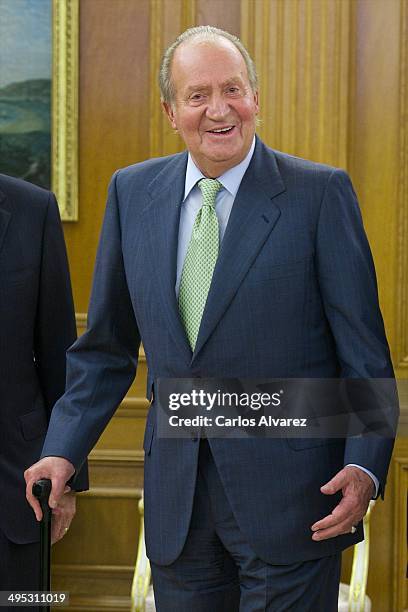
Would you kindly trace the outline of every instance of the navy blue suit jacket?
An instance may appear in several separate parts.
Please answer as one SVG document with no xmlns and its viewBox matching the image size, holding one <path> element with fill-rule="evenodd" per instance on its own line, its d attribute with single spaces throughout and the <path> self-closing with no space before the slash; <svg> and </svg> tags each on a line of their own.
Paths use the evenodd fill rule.
<svg viewBox="0 0 408 612">
<path fill-rule="evenodd" d="M 76 338 L 75 318 L 66 252 L 57 203 L 53 194 L 28 183 L 0 174 L 0 488 L 2 492 L 0 507 L 0 528 L 9 539 L 17 543 L 27 543 L 39 540 L 39 525 L 25 497 L 24 470 L 39 459 L 52 407 L 65 390 L 65 352 Z M 85 466 L 74 488 L 87 489 L 87 471 Z"/>
<path fill-rule="evenodd" d="M 122 399 L 134 378 L 139 344 L 142 338 L 148 365 L 148 398 L 158 377 L 393 377 L 393 371 L 379 307 L 374 267 L 353 188 L 346 172 L 270 150 L 259 140 L 235 200 L 218 259 L 194 353 L 190 349 L 179 316 L 175 292 L 176 262 L 180 207 L 183 198 L 187 153 L 147 161 L 116 172 L 111 183 L 97 260 L 89 314 L 89 330 L 68 352 L 68 390 L 55 409 L 42 455 L 63 455 L 79 467 Z M 340 496 L 324 496 L 319 488 L 347 463 L 356 463 L 376 473 L 383 491 L 393 443 L 389 440 L 259 439 L 210 439 L 210 445 L 238 524 L 259 556 L 270 563 L 288 563 L 330 555 L 361 539 L 362 530 L 322 542 L 311 541 L 310 525 L 332 511 Z M 157 438 L 154 401 L 148 415 L 144 442 L 145 456 L 145 518 L 147 551 L 153 562 L 169 564 L 180 554 L 188 529 L 193 502 L 199 445 L 196 441 Z"/>
</svg>

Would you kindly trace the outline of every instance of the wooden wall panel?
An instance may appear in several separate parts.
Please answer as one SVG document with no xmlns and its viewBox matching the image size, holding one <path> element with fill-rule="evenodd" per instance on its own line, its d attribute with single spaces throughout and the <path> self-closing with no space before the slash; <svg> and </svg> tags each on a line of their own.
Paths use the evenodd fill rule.
<svg viewBox="0 0 408 612">
<path fill-rule="evenodd" d="M 133 566 L 101 565 L 63 565 L 54 565 L 54 577 L 59 586 L 59 590 L 70 592 L 70 600 L 69 611 L 94 612 L 117 612 L 124 611 L 129 612 L 130 608 L 129 583 L 131 583 L 133 574 Z"/>
<path fill-rule="evenodd" d="M 407 139 L 407 80 L 408 52 L 407 43 L 408 19 L 406 0 L 389 0 L 386 4 L 380 0 L 359 0 L 353 2 L 351 15 L 349 129 L 348 142 L 349 168 L 361 205 L 365 225 L 373 252 L 379 283 L 380 299 L 397 377 L 407 379 L 407 344 L 408 340 L 407 297 L 408 248 L 407 167 L 408 144 Z M 402 428 L 391 463 L 385 501 L 377 503 L 373 516 L 368 592 L 372 598 L 374 610 L 389 610 L 401 612 L 408 606 L 406 599 L 406 576 L 407 556 L 406 521 L 407 485 L 405 467 L 408 461 L 407 430 L 408 400 L 405 387 L 400 383 L 400 391 Z"/>
<path fill-rule="evenodd" d="M 400 569 L 393 572 L 393 590 L 392 605 L 395 610 L 404 610 L 408 609 L 408 593 L 407 574 L 408 568 L 407 547 L 408 543 L 407 522 L 408 505 L 407 504 L 408 482 L 408 447 L 400 455 L 398 449 L 393 463 L 394 470 L 395 488 L 396 494 L 394 504 L 394 526 L 393 541 L 394 545 L 393 558 L 393 566 Z"/>
<path fill-rule="evenodd" d="M 398 243 L 397 259 L 398 263 L 397 274 L 397 326 L 395 346 L 396 361 L 399 369 L 404 371 L 405 376 L 407 376 L 408 366 L 408 4 L 407 0 L 401 0 L 400 5 L 400 52 L 399 56 L 400 70 L 400 86 L 399 91 L 400 95 L 399 116 L 399 161 L 398 224 Z"/>
<path fill-rule="evenodd" d="M 240 37 L 241 28 L 240 17 L 240 3 L 235 0 L 224 0 L 221 2 L 218 0 L 196 0 L 196 23 L 193 25 L 209 25 L 228 30 L 228 31 L 237 36 Z"/>
<path fill-rule="evenodd" d="M 241 0 L 241 37 L 251 52 L 258 69 L 260 81 L 260 111 L 261 125 L 258 133 L 270 146 L 307 158 L 347 168 L 347 133 L 348 111 L 350 13 L 350 0 L 299 0 L 288 2 L 284 0 Z"/>
<path fill-rule="evenodd" d="M 107 188 L 110 177 L 116 169 L 149 157 L 149 108 L 148 103 L 149 81 L 149 64 L 147 51 L 149 44 L 149 1 L 109 0 L 80 0 L 80 29 L 79 156 L 79 222 L 64 225 L 71 268 L 76 309 L 80 312 L 87 311 L 95 255 L 105 204 Z"/>
<path fill-rule="evenodd" d="M 381 0 L 373 0 L 368 3 L 363 0 L 355 5 L 355 47 L 353 83 L 354 96 L 351 105 L 350 148 L 350 171 L 360 200 L 365 224 L 372 248 L 377 270 L 382 308 L 395 365 L 399 375 L 403 375 L 403 347 L 406 343 L 407 328 L 406 313 L 403 308 L 403 297 L 406 303 L 406 266 L 408 236 L 405 230 L 407 209 L 401 192 L 402 150 L 406 159 L 407 143 L 401 139 L 406 130 L 406 119 L 401 112 L 401 97 L 405 86 L 400 66 L 407 65 L 406 43 L 401 38 L 402 9 L 407 4 L 398 0 L 389 0 L 386 11 Z M 401 268 L 405 251 L 405 273 Z"/>
</svg>

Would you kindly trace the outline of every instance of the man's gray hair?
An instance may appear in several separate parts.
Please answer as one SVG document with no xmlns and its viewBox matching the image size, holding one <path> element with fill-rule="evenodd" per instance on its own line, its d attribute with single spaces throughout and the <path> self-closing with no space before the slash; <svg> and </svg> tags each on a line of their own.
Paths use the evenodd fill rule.
<svg viewBox="0 0 408 612">
<path fill-rule="evenodd" d="M 174 86 L 172 82 L 171 73 L 172 62 L 175 51 L 181 44 L 192 39 L 196 39 L 200 41 L 214 41 L 218 38 L 222 37 L 230 41 L 238 50 L 241 54 L 245 62 L 247 69 L 249 82 L 253 91 L 257 91 L 258 85 L 258 79 L 255 65 L 248 51 L 238 37 L 224 30 L 211 26 L 197 26 L 186 30 L 176 38 L 176 39 L 166 50 L 162 59 L 159 74 L 159 82 L 162 101 L 171 104 L 174 100 L 175 95 Z"/>
</svg>

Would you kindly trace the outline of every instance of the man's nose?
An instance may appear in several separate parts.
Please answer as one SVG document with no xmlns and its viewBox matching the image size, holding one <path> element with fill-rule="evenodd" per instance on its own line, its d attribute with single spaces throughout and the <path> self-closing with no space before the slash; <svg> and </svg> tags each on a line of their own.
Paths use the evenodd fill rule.
<svg viewBox="0 0 408 612">
<path fill-rule="evenodd" d="M 229 106 L 223 96 L 212 96 L 209 101 L 207 109 L 207 114 L 208 118 L 215 120 L 219 120 L 225 118 L 229 111 Z"/>
</svg>

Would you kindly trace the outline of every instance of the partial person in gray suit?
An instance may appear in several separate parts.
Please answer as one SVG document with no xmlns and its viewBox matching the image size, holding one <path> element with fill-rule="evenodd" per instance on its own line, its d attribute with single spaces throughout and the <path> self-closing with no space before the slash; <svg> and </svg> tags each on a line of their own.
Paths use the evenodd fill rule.
<svg viewBox="0 0 408 612">
<path fill-rule="evenodd" d="M 161 612 L 311 611 L 334 612 L 337 608 L 341 550 L 363 539 L 361 520 L 372 497 L 383 493 L 394 440 L 382 438 L 316 439 L 170 439 L 157 436 L 157 378 L 393 378 L 393 370 L 379 306 L 374 267 L 355 194 L 346 172 L 269 149 L 255 134 L 258 111 L 258 90 L 255 66 L 241 42 L 229 33 L 207 26 L 186 30 L 165 52 L 160 73 L 162 104 L 170 122 L 184 140 L 187 152 L 146 161 L 115 172 L 111 183 L 96 265 L 87 331 L 68 352 L 68 388 L 55 407 L 40 461 L 26 472 L 28 498 L 38 518 L 41 512 L 30 494 L 31 483 L 38 477 L 52 477 L 54 502 L 58 500 L 66 482 L 82 464 L 127 391 L 135 375 L 139 345 L 142 340 L 148 364 L 147 396 L 151 401 L 144 440 L 146 545 L 152 568 L 157 609 Z"/>
<path fill-rule="evenodd" d="M 76 338 L 75 316 L 65 244 L 57 203 L 52 193 L 21 180 L 0 174 L 0 486 L 2 493 L 0 508 L 0 590 L 26 591 L 39 589 L 40 530 L 25 496 L 24 470 L 39 458 L 53 406 L 65 390 L 66 351 Z M 65 535 L 75 514 L 75 491 L 70 491 L 61 497 L 52 519 L 52 539 L 55 543 Z M 88 485 L 87 467 L 84 465 L 72 489 L 85 490 Z"/>
</svg>

